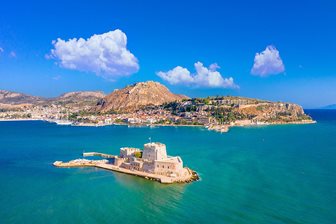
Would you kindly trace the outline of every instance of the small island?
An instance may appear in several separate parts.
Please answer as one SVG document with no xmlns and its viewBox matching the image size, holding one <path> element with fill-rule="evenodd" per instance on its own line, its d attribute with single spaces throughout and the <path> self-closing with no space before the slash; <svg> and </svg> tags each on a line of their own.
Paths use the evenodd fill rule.
<svg viewBox="0 0 336 224">
<path fill-rule="evenodd" d="M 57 161 L 53 163 L 54 166 L 59 167 L 95 167 L 99 168 L 123 173 L 137 176 L 167 184 L 174 183 L 187 183 L 198 180 L 199 178 L 198 174 L 194 171 L 186 167 L 183 167 L 183 162 L 180 156 L 168 156 L 166 150 L 166 145 L 158 142 L 152 142 L 145 144 L 142 151 L 138 148 L 126 147 L 120 148 L 120 155 L 114 155 L 95 152 L 82 153 L 84 157 L 93 156 L 98 156 L 104 158 L 101 160 L 78 159 L 67 162 Z"/>
</svg>

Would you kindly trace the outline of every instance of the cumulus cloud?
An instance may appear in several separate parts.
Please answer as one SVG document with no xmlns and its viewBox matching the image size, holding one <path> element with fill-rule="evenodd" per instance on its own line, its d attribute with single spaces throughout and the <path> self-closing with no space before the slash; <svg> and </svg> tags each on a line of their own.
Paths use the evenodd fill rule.
<svg viewBox="0 0 336 224">
<path fill-rule="evenodd" d="M 178 66 L 173 69 L 166 72 L 161 71 L 156 73 L 159 77 L 173 85 L 181 84 L 184 85 L 194 85 L 198 87 L 202 87 L 225 88 L 239 88 L 239 86 L 235 84 L 232 77 L 227 78 L 223 78 L 221 74 L 216 70 L 220 67 L 216 64 L 211 64 L 208 68 L 204 66 L 201 62 L 196 62 L 194 65 L 196 71 L 193 75 L 188 69 Z"/>
<path fill-rule="evenodd" d="M 268 45 L 264 51 L 260 53 L 256 53 L 254 60 L 254 64 L 251 70 L 251 74 L 259 76 L 264 77 L 271 75 L 274 75 L 282 73 L 285 71 L 285 67 L 281 58 L 279 52 L 275 47 L 270 45 L 269 47 Z"/>
<path fill-rule="evenodd" d="M 67 40 L 63 40 L 59 38 L 55 41 L 52 42 L 54 49 L 52 49 L 50 54 L 46 56 L 49 59 L 55 59 L 60 66 L 64 68 L 88 72 L 92 72 L 104 78 L 111 80 L 121 76 L 127 76 L 137 72 L 139 69 L 138 59 L 127 49 L 127 35 L 118 29 L 110 32 L 97 35 L 96 34 L 87 39 L 79 38 L 80 39 L 75 38 Z"/>
</svg>

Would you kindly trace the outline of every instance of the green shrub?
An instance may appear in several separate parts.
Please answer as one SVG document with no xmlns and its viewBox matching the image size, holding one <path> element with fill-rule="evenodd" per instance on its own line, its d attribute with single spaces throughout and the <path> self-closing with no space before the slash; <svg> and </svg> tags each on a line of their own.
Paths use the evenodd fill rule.
<svg viewBox="0 0 336 224">
<path fill-rule="evenodd" d="M 142 158 L 142 151 L 138 151 L 134 152 L 134 157 L 138 158 Z"/>
</svg>

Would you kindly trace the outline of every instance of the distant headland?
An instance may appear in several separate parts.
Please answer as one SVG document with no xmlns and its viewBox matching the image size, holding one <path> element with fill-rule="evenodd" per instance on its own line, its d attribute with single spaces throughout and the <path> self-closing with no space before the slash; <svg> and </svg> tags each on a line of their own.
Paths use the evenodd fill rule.
<svg viewBox="0 0 336 224">
<path fill-rule="evenodd" d="M 336 108 L 336 104 L 330 104 L 332 105 L 327 105 L 323 107 L 319 108 L 320 109 L 324 109 L 335 110 Z"/>
<path fill-rule="evenodd" d="M 0 90 L 0 120 L 44 120 L 61 124 L 69 124 L 81 126 L 98 126 L 116 124 L 139 125 L 178 125 L 203 126 L 211 130 L 226 132 L 233 126 L 267 125 L 272 124 L 299 124 L 314 123 L 311 117 L 305 114 L 301 106 L 292 103 L 274 102 L 243 97 L 229 96 L 223 96 L 200 98 L 190 98 L 186 96 L 172 93 L 168 88 L 158 82 L 150 81 L 129 85 L 122 89 L 114 90 L 111 94 L 106 95 L 99 91 L 75 92 L 67 93 L 55 98 L 43 98 L 2 90 Z"/>
</svg>

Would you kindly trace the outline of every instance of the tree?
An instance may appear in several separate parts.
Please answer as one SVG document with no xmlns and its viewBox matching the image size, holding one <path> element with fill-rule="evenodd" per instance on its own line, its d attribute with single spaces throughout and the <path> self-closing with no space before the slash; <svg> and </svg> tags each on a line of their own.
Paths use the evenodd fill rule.
<svg viewBox="0 0 336 224">
<path fill-rule="evenodd" d="M 210 103 L 210 97 L 208 97 L 204 99 L 204 104 L 209 105 Z"/>
</svg>

